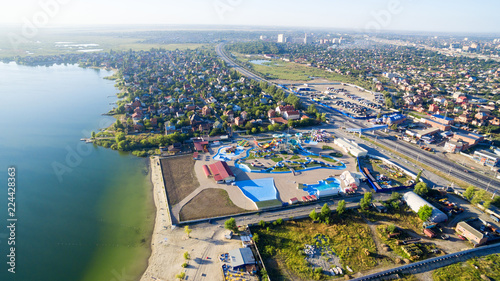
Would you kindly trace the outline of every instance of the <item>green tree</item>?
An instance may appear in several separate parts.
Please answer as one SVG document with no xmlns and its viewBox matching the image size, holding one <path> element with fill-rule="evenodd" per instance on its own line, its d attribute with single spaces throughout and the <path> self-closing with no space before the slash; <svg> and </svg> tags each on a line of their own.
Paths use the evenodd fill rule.
<svg viewBox="0 0 500 281">
<path fill-rule="evenodd" d="M 363 198 L 360 199 L 360 203 L 359 203 L 362 210 L 367 210 L 369 207 L 371 203 L 372 199 L 372 193 L 370 192 L 366 192 L 368 193 L 365 193 Z"/>
<path fill-rule="evenodd" d="M 387 232 L 392 233 L 394 233 L 396 229 L 396 226 L 393 224 L 391 224 L 387 226 Z"/>
<path fill-rule="evenodd" d="M 418 211 L 418 215 L 419 217 L 422 221 L 426 221 L 430 218 L 432 214 L 433 208 L 426 204 L 426 205 L 421 206 Z"/>
<path fill-rule="evenodd" d="M 185 252 L 184 254 L 184 258 L 185 260 L 189 260 L 190 258 L 189 252 Z"/>
<path fill-rule="evenodd" d="M 307 111 L 305 112 L 309 114 L 315 115 L 318 111 L 315 105 L 314 104 L 310 104 L 308 107 Z"/>
<path fill-rule="evenodd" d="M 260 220 L 258 224 L 258 225 L 262 227 L 262 228 L 265 227 L 266 223 L 265 221 L 261 220 Z"/>
<path fill-rule="evenodd" d="M 283 223 L 283 219 L 281 218 L 280 218 L 276 220 L 276 222 L 279 226 L 280 225 Z"/>
<path fill-rule="evenodd" d="M 115 138 L 116 143 L 120 143 L 119 142 L 124 140 L 126 139 L 125 134 L 126 133 L 120 132 L 118 133 L 116 133 Z"/>
<path fill-rule="evenodd" d="M 391 130 L 397 130 L 397 124 L 392 124 L 391 126 Z"/>
<path fill-rule="evenodd" d="M 464 193 L 464 197 L 468 200 L 470 201 L 474 196 L 475 190 L 476 189 L 472 186 L 468 186 L 465 192 Z"/>
<path fill-rule="evenodd" d="M 181 280 L 183 280 L 184 279 L 186 275 L 185 272 L 182 272 L 178 274 L 174 277 Z"/>
<path fill-rule="evenodd" d="M 237 232 L 237 228 L 236 221 L 234 218 L 229 218 L 231 219 L 226 220 L 224 224 L 225 228 L 229 230 L 231 230 L 235 232 Z"/>
<path fill-rule="evenodd" d="M 309 216 L 313 221 L 317 221 L 319 219 L 319 215 L 318 214 L 315 210 L 314 208 L 310 213 Z"/>
<path fill-rule="evenodd" d="M 419 182 L 422 174 L 423 170 L 420 170 L 417 175 L 415 181 L 417 184 Z"/>
<path fill-rule="evenodd" d="M 393 201 L 400 200 L 402 198 L 401 194 L 397 192 L 393 192 L 391 195 L 390 200 Z"/>
<path fill-rule="evenodd" d="M 489 209 L 491 204 L 491 200 L 488 200 L 483 203 L 483 206 L 485 209 Z"/>
<path fill-rule="evenodd" d="M 186 225 L 184 230 L 188 237 L 189 239 L 190 237 L 190 233 L 192 232 L 192 228 L 191 230 L 188 225 Z"/>
<path fill-rule="evenodd" d="M 424 182 L 418 182 L 415 186 L 414 188 L 414 192 L 419 195 L 422 196 L 428 193 L 428 191 L 429 191 L 426 183 Z"/>
<path fill-rule="evenodd" d="M 471 201 L 471 204 L 476 205 L 483 201 L 483 199 L 486 193 L 484 189 L 483 191 L 482 189 L 475 192 L 474 196 Z"/>
<path fill-rule="evenodd" d="M 338 215 L 342 215 L 346 210 L 346 204 L 345 200 L 340 200 L 338 203 L 338 205 L 336 210 Z"/>
<path fill-rule="evenodd" d="M 327 203 L 325 203 L 321 209 L 320 213 L 320 217 L 322 221 L 324 221 L 328 218 L 330 217 L 331 211 Z"/>
<path fill-rule="evenodd" d="M 92 131 L 91 134 L 91 138 L 94 139 L 96 138 L 96 134 L 95 131 Z"/>
</svg>

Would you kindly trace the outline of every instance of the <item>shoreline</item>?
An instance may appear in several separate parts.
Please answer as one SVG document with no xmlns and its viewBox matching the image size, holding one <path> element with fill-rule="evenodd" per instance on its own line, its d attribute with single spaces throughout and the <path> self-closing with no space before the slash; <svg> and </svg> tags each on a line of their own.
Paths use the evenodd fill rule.
<svg viewBox="0 0 500 281">
<path fill-rule="evenodd" d="M 161 271 L 160 258 L 159 258 L 161 254 L 156 244 L 161 244 L 163 240 L 160 233 L 172 225 L 169 208 L 168 204 L 160 161 L 158 156 L 151 157 L 149 162 L 150 168 L 150 179 L 153 186 L 153 198 L 156 209 L 155 210 L 155 221 L 152 234 L 150 249 L 150 255 L 148 259 L 146 268 L 139 280 L 162 280 L 153 276 L 156 275 Z"/>
</svg>

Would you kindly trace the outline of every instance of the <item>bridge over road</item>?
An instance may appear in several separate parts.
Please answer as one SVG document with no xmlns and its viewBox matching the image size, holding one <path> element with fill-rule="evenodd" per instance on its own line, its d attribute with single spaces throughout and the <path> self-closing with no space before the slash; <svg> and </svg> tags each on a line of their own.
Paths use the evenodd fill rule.
<svg viewBox="0 0 500 281">
<path fill-rule="evenodd" d="M 500 244 L 496 244 L 467 250 L 446 255 L 417 262 L 376 273 L 353 279 L 357 281 L 374 280 L 387 280 L 396 274 L 416 274 L 433 270 L 450 265 L 455 263 L 462 262 L 475 257 L 485 256 L 491 254 L 500 253 Z"/>
</svg>

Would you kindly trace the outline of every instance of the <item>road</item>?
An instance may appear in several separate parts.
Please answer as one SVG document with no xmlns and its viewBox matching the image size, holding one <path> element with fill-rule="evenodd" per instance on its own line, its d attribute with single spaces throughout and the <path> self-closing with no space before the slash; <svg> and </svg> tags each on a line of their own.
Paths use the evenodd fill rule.
<svg viewBox="0 0 500 281">
<path fill-rule="evenodd" d="M 395 148 L 398 152 L 416 160 L 416 161 L 440 171 L 446 173 L 451 177 L 455 178 L 485 190 L 496 193 L 500 191 L 500 182 L 493 178 L 472 171 L 460 166 L 455 163 L 445 159 L 441 153 L 433 154 L 425 151 L 404 141 L 397 140 L 393 137 L 381 132 L 375 132 L 373 135 L 367 134 L 365 136 L 389 148 Z M 237 64 L 224 52 L 223 48 L 224 44 L 222 43 L 216 46 L 216 53 L 230 66 L 234 68 L 243 75 L 247 77 L 258 81 L 262 81 L 276 85 L 276 84 L 261 77 L 249 71 Z M 317 108 L 334 116 L 337 121 L 342 122 L 347 126 L 355 128 L 365 128 L 369 126 L 360 123 L 356 120 L 348 118 L 328 108 L 316 104 Z M 312 101 L 304 96 L 299 96 L 305 105 L 309 105 Z"/>
<path fill-rule="evenodd" d="M 440 153 L 430 153 L 421 149 L 418 147 L 401 140 L 398 140 L 394 137 L 382 132 L 374 132 L 374 134 L 365 134 L 364 136 L 369 138 L 387 147 L 396 149 L 396 151 L 414 159 L 419 162 L 447 174 L 451 177 L 455 178 L 491 192 L 500 192 L 500 182 L 492 178 L 467 169 L 448 160 Z M 341 120 L 347 123 L 352 127 L 359 128 L 367 128 L 365 125 L 353 120 L 347 120 L 341 117 Z"/>
<path fill-rule="evenodd" d="M 277 85 L 253 73 L 242 67 L 236 63 L 225 53 L 224 52 L 223 47 L 224 49 L 224 43 L 221 43 L 216 46 L 216 51 L 217 55 L 223 59 L 228 65 L 229 66 L 233 68 L 240 73 L 248 78 L 261 82 L 266 82 L 275 85 Z"/>
</svg>

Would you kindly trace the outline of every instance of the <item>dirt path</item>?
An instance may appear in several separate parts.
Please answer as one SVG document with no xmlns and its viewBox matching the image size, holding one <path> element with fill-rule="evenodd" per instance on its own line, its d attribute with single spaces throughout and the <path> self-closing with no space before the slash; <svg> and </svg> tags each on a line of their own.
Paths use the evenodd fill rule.
<svg viewBox="0 0 500 281">
<path fill-rule="evenodd" d="M 374 242 L 377 248 L 377 253 L 379 254 L 383 254 L 385 255 L 389 253 L 385 251 L 384 251 L 381 245 L 382 244 L 380 238 L 378 237 L 376 228 L 378 224 L 375 224 L 370 221 L 363 215 L 362 216 L 364 221 L 369 227 L 371 231 L 371 235 Z"/>
</svg>

